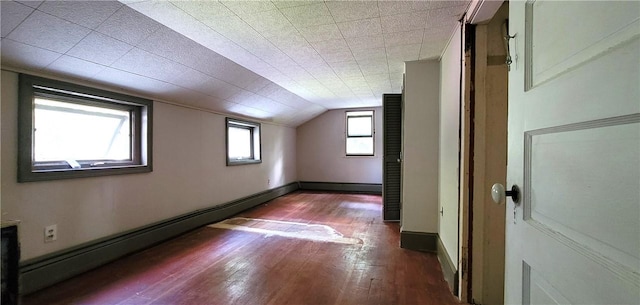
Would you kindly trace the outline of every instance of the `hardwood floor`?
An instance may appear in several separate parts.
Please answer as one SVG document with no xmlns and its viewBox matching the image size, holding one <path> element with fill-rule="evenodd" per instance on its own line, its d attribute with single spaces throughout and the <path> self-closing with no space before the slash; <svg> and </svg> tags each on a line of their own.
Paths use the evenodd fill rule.
<svg viewBox="0 0 640 305">
<path fill-rule="evenodd" d="M 351 244 L 317 241 L 244 231 L 203 227 L 154 247 L 116 261 L 36 293 L 23 297 L 22 305 L 66 304 L 300 304 L 459 304 L 448 289 L 435 254 L 417 252 L 399 248 L 399 225 L 395 223 L 384 223 L 381 218 L 381 196 L 368 195 L 324 193 L 299 191 L 279 198 L 236 216 L 248 218 L 328 225 L 346 237 L 360 239 L 361 243 Z M 295 232 L 302 226 L 283 224 L 283 230 Z"/>
</svg>

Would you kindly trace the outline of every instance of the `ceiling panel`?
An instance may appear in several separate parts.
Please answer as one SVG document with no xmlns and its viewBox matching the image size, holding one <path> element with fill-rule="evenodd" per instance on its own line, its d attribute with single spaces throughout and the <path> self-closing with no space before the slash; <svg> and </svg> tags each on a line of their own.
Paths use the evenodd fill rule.
<svg viewBox="0 0 640 305">
<path fill-rule="evenodd" d="M 356 61 L 346 61 L 348 62 L 330 63 L 330 64 L 334 71 L 341 79 L 357 77 L 361 77 L 362 73 Z"/>
<path fill-rule="evenodd" d="M 223 81 L 217 79 L 212 77 L 207 77 L 204 83 L 200 84 L 200 88 L 195 91 L 199 91 L 208 95 L 222 99 L 227 99 L 244 90 L 239 87 L 233 85 Z"/>
<path fill-rule="evenodd" d="M 387 47 L 387 56 L 388 60 L 405 61 L 410 61 L 414 60 L 419 57 L 420 51 L 422 44 L 417 42 L 416 44 L 404 45 L 399 46 L 393 45 Z"/>
<path fill-rule="evenodd" d="M 290 7 L 286 8 L 280 8 L 280 10 L 294 26 L 299 28 L 335 23 L 326 5 L 322 2 L 308 2 L 308 5 Z"/>
<path fill-rule="evenodd" d="M 36 8 L 44 1 L 40 0 L 26 0 L 24 1 L 16 1 L 18 2 L 25 5 L 29 6 L 33 8 Z"/>
<path fill-rule="evenodd" d="M 310 46 L 309 42 L 297 31 L 290 28 L 288 30 L 280 32 L 278 35 L 274 35 L 267 38 L 268 40 L 281 50 L 290 49 L 294 50 L 298 48 L 301 48 Z"/>
<path fill-rule="evenodd" d="M 118 2 L 108 1 L 94 1 L 90 2 L 82 1 L 46 1 L 38 7 L 38 10 L 82 26 L 93 29 L 99 25 L 120 8 L 122 4 Z"/>
<path fill-rule="evenodd" d="M 428 12 L 424 11 L 425 12 L 416 12 L 386 16 L 381 17 L 382 31 L 385 33 L 406 32 L 405 31 L 422 29 L 426 28 Z"/>
<path fill-rule="evenodd" d="M 461 5 L 465 5 L 465 1 L 455 1 L 449 0 L 447 1 L 440 0 L 436 1 L 427 1 L 428 7 L 429 10 L 433 10 L 441 8 L 443 8 L 460 7 Z M 459 9 L 455 9 L 455 15 L 459 15 L 460 14 L 460 10 Z"/>
<path fill-rule="evenodd" d="M 253 29 L 250 25 L 245 22 L 238 16 L 233 15 L 231 16 L 224 16 L 209 20 L 204 22 L 205 24 L 218 33 L 219 33 L 225 37 L 236 42 L 249 42 L 253 38 L 261 37 L 258 32 Z"/>
<path fill-rule="evenodd" d="M 378 18 L 365 19 L 340 23 L 337 24 L 344 38 L 349 38 L 365 36 L 377 35 L 382 33 L 382 29 L 379 17 Z"/>
<path fill-rule="evenodd" d="M 293 59 L 293 61 L 300 65 L 304 65 L 307 70 L 316 66 L 320 66 L 326 63 L 317 51 L 313 47 L 309 46 L 308 47 L 292 48 L 291 49 L 287 48 L 282 50 Z"/>
<path fill-rule="evenodd" d="M 222 1 L 221 3 L 238 15 L 240 16 L 258 13 L 261 12 L 273 10 L 276 10 L 277 8 L 272 2 L 268 1 Z"/>
<path fill-rule="evenodd" d="M 86 79 L 89 79 L 106 68 L 105 66 L 97 64 L 77 58 L 65 55 L 63 55 L 45 68 L 50 71 L 54 71 L 62 75 Z"/>
<path fill-rule="evenodd" d="M 285 8 L 299 6 L 305 5 L 309 4 L 305 1 L 296 0 L 292 1 L 281 1 L 277 0 L 275 1 L 271 1 L 276 7 L 281 8 Z"/>
<path fill-rule="evenodd" d="M 409 45 L 418 43 L 422 43 L 422 40 L 426 29 L 420 29 L 418 30 L 406 31 L 402 32 L 388 33 L 384 34 L 384 41 L 387 46 L 398 46 Z"/>
<path fill-rule="evenodd" d="M 224 61 L 215 66 L 218 68 L 214 71 L 211 71 L 210 75 L 219 79 L 236 85 L 240 87 L 245 87 L 256 80 L 259 76 L 249 70 L 245 69 L 241 66 L 233 62 L 229 61 Z"/>
<path fill-rule="evenodd" d="M 7 39 L 2 39 L 0 45 L 1 45 L 2 65 L 4 66 L 17 67 L 34 70 L 39 70 L 49 65 L 62 55 L 62 54 L 36 47 L 17 42 Z"/>
<path fill-rule="evenodd" d="M 260 41 L 254 41 L 250 46 L 256 56 L 257 56 L 274 67 L 287 66 L 295 65 L 295 62 L 286 54 L 277 48 L 267 40 Z"/>
<path fill-rule="evenodd" d="M 372 75 L 385 74 L 388 76 L 389 72 L 387 58 L 383 58 L 381 59 L 377 59 L 359 60 L 357 61 L 361 71 L 362 71 L 363 75 Z"/>
<path fill-rule="evenodd" d="M 324 41 L 329 40 L 342 39 L 343 37 L 338 27 L 334 22 L 329 24 L 324 24 L 315 26 L 305 27 L 301 27 L 297 26 L 297 29 L 302 36 L 309 42 L 313 42 Z"/>
<path fill-rule="evenodd" d="M 258 78 L 257 78 L 252 82 L 243 87 L 245 89 L 252 92 L 257 92 L 266 86 L 272 83 L 272 82 L 264 78 L 260 77 Z"/>
<path fill-rule="evenodd" d="M 347 40 L 347 42 L 351 50 L 361 50 L 381 48 L 385 48 L 385 43 L 383 35 L 374 35 L 372 36 L 366 36 L 354 37 Z"/>
<path fill-rule="evenodd" d="M 83 39 L 71 49 L 66 54 L 91 62 L 108 66 L 110 65 L 120 58 L 133 48 L 133 46 L 126 43 L 97 32 L 92 32 Z"/>
<path fill-rule="evenodd" d="M 261 12 L 255 14 L 243 16 L 242 20 L 250 25 L 254 29 L 260 33 L 265 37 L 275 36 L 292 27 L 292 24 L 288 20 L 281 12 L 276 9 L 272 10 Z"/>
<path fill-rule="evenodd" d="M 202 93 L 207 91 L 201 89 L 204 87 L 206 87 L 208 82 L 211 77 L 197 70 L 186 67 L 184 67 L 182 72 L 175 78 L 174 84 L 181 87 Z"/>
<path fill-rule="evenodd" d="M 273 94 L 274 95 L 282 88 L 277 85 L 273 83 L 271 83 L 266 86 L 265 86 L 258 91 L 256 93 L 262 96 L 264 96 L 269 98 L 273 98 Z"/>
<path fill-rule="evenodd" d="M 3 5 L 0 14 L 2 21 L 1 33 L 1 37 L 5 37 L 22 22 L 33 12 L 33 8 L 30 7 L 17 2 L 9 2 Z"/>
<path fill-rule="evenodd" d="M 201 20 L 206 20 L 215 19 L 220 16 L 230 16 L 236 14 L 229 9 L 222 3 L 214 1 L 172 1 L 173 5 L 194 17 Z"/>
<path fill-rule="evenodd" d="M 142 14 L 126 7 L 122 7 L 112 15 L 96 29 L 99 32 L 127 43 L 135 45 L 147 37 L 161 27 L 161 25 L 151 19 L 147 18 Z"/>
<path fill-rule="evenodd" d="M 278 69 L 285 74 L 289 76 L 294 78 L 297 82 L 302 81 L 313 79 L 316 79 L 314 78 L 315 77 L 302 67 L 298 65 L 290 65 L 292 66 L 287 66 L 279 67 Z"/>
<path fill-rule="evenodd" d="M 375 60 L 384 60 L 386 61 L 387 54 L 386 53 L 386 49 L 383 47 L 379 48 L 367 48 L 357 49 L 352 51 L 353 55 L 353 56 L 358 62 L 362 61 Z"/>
<path fill-rule="evenodd" d="M 103 83 L 112 85 L 150 96 L 159 97 L 163 93 L 170 92 L 172 89 L 177 91 L 178 87 L 165 82 L 139 75 L 129 72 L 107 67 L 93 77 L 93 80 L 99 81 Z"/>
<path fill-rule="evenodd" d="M 55 17 L 36 10 L 6 37 L 12 40 L 57 52 L 64 53 L 70 49 L 91 32 L 90 30 L 78 25 Z"/>
<path fill-rule="evenodd" d="M 364 19 L 379 17 L 379 10 L 376 2 L 368 1 L 327 1 L 326 4 L 332 15 L 335 22 L 341 23 L 340 22 Z"/>
<path fill-rule="evenodd" d="M 276 116 L 280 115 L 294 111 L 295 110 L 291 107 L 283 104 L 273 100 L 247 91 L 244 91 L 229 99 L 230 100 L 244 105 L 250 107 L 258 109 L 272 114 Z"/>
<path fill-rule="evenodd" d="M 344 79 L 341 79 L 347 84 L 349 88 L 353 89 L 354 88 L 360 88 L 364 87 L 368 89 L 368 84 L 364 76 L 358 75 L 355 76 L 342 78 Z"/>
<path fill-rule="evenodd" d="M 129 72 L 161 81 L 170 82 L 180 73 L 184 71 L 185 67 L 179 64 L 143 50 L 135 48 L 130 51 L 110 66 L 123 71 Z"/>
<path fill-rule="evenodd" d="M 439 2 L 440 0 L 434 1 L 378 1 L 378 6 L 380 11 L 380 15 L 383 16 L 395 15 L 408 13 L 415 12 L 428 11 L 431 7 L 431 2 Z"/>
<path fill-rule="evenodd" d="M 355 59 L 351 51 L 339 51 L 337 52 L 332 52 L 330 53 L 326 52 L 321 54 L 326 63 L 338 63 L 347 61 L 351 61 L 355 60 Z"/>
<path fill-rule="evenodd" d="M 319 52 L 321 55 L 326 54 L 336 53 L 343 52 L 351 52 L 345 40 L 343 39 L 336 39 L 334 40 L 329 40 L 314 42 L 311 43 L 315 50 Z"/>
<path fill-rule="evenodd" d="M 252 107 L 246 106 L 242 104 L 234 104 L 227 109 L 224 110 L 238 115 L 260 119 L 266 120 L 270 120 L 272 118 L 272 114 Z"/>
</svg>

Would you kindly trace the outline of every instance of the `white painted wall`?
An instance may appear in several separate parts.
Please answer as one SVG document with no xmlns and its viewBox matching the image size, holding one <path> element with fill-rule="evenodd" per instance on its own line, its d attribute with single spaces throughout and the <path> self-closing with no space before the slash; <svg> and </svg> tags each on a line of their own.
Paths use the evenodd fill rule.
<svg viewBox="0 0 640 305">
<path fill-rule="evenodd" d="M 366 183 L 382 184 L 382 107 L 369 108 L 331 110 L 297 127 L 297 161 L 298 179 L 302 181 L 325 182 Z M 345 152 L 346 134 L 346 112 L 352 110 L 374 110 L 375 144 L 373 157 L 365 156 L 357 157 L 353 156 L 347 157 Z"/>
<path fill-rule="evenodd" d="M 439 221 L 439 236 L 452 262 L 457 264 L 458 258 L 458 201 L 459 165 L 458 161 L 459 147 L 459 134 L 460 84 L 461 50 L 461 31 L 459 27 L 455 32 L 443 54 L 440 63 L 441 74 L 440 91 L 440 147 L 439 170 L 439 204 L 438 211 L 442 211 Z"/>
<path fill-rule="evenodd" d="M 438 207 L 439 129 L 440 125 L 439 119 L 440 64 L 436 59 L 435 60 L 405 62 L 405 85 L 403 129 L 403 167 L 402 218 L 402 231 L 421 232 L 433 233 L 438 232 Z"/>
<path fill-rule="evenodd" d="M 154 106 L 154 169 L 152 173 L 26 183 L 17 183 L 16 177 L 17 165 L 17 73 L 2 71 L 1 148 L 1 183 L 2 219 L 18 219 L 22 221 L 19 228 L 22 256 L 23 260 L 28 259 L 193 211 L 217 205 L 272 188 L 296 181 L 296 129 L 262 123 L 262 138 L 263 160 L 261 164 L 226 167 L 225 162 L 225 140 L 224 135 L 225 117 L 218 114 L 156 102 Z M 58 240 L 51 243 L 43 243 L 44 226 L 58 224 Z"/>
</svg>

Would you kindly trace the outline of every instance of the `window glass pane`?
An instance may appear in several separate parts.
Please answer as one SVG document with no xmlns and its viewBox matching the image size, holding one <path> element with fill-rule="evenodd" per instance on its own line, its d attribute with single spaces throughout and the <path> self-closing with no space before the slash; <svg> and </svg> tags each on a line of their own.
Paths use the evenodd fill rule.
<svg viewBox="0 0 640 305">
<path fill-rule="evenodd" d="M 373 115 L 373 111 L 371 110 L 368 110 L 364 111 L 349 111 L 347 112 L 347 116 L 371 116 Z"/>
<path fill-rule="evenodd" d="M 373 137 L 365 137 L 363 138 L 347 138 L 346 143 L 346 151 L 348 155 L 373 155 Z"/>
<path fill-rule="evenodd" d="M 372 136 L 372 117 L 348 117 L 348 136 Z"/>
<path fill-rule="evenodd" d="M 248 159 L 252 158 L 251 149 L 251 132 L 249 128 L 242 128 L 229 126 L 228 131 L 228 155 L 230 160 Z"/>
<path fill-rule="evenodd" d="M 36 162 L 74 160 L 78 161 L 89 160 L 131 160 L 130 111 L 82 105 L 66 102 L 55 101 L 41 98 L 35 98 L 34 123 L 34 157 Z"/>
</svg>

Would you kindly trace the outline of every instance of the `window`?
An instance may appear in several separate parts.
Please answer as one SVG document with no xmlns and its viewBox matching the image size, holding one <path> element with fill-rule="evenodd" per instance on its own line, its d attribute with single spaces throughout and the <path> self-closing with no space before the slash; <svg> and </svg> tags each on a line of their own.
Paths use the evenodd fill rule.
<svg viewBox="0 0 640 305">
<path fill-rule="evenodd" d="M 346 111 L 346 156 L 374 156 L 374 119 L 373 117 L 374 111 L 371 110 L 367 111 Z"/>
<path fill-rule="evenodd" d="M 28 75 L 20 75 L 18 181 L 22 182 L 63 179 L 146 172 L 152 171 L 151 158 L 151 125 L 152 101 L 125 95 Z"/>
<path fill-rule="evenodd" d="M 236 165 L 261 163 L 261 151 L 260 128 L 260 123 L 251 122 L 228 118 L 226 120 L 226 133 L 227 155 L 227 166 Z"/>
</svg>

